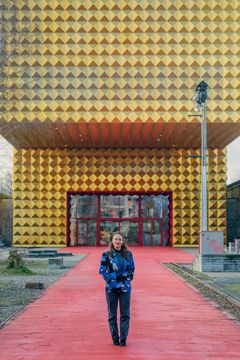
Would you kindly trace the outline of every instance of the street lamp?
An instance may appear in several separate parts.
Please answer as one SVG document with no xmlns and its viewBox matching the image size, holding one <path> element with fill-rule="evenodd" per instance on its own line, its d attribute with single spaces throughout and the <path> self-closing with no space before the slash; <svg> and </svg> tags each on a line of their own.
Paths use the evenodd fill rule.
<svg viewBox="0 0 240 360">
<path fill-rule="evenodd" d="M 195 102 L 195 110 L 198 111 L 202 109 L 201 137 L 201 231 L 208 231 L 208 223 L 207 219 L 208 217 L 207 194 L 207 163 L 206 159 L 207 155 L 207 135 L 206 112 L 206 108 L 207 90 L 208 86 L 206 82 L 202 81 L 197 85 L 195 92 L 197 92 L 193 98 Z"/>
</svg>

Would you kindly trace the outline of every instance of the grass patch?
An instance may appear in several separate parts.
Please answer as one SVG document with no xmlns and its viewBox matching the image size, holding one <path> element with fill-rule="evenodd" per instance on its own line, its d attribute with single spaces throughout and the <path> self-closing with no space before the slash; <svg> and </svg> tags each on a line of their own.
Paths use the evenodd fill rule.
<svg viewBox="0 0 240 360">
<path fill-rule="evenodd" d="M 240 284 L 224 284 L 223 287 L 238 295 L 240 295 Z"/>
<path fill-rule="evenodd" d="M 48 268 L 48 261 L 46 260 L 41 260 L 37 261 L 25 259 L 25 263 L 27 266 L 28 267 L 33 268 L 37 267 L 38 268 Z"/>
<path fill-rule="evenodd" d="M 12 269 L 7 268 L 8 262 L 7 260 L 0 260 L 0 276 L 3 275 L 44 275 L 46 274 L 41 271 L 43 270 L 47 270 L 48 268 L 48 263 L 45 261 L 38 261 L 28 260 L 24 261 L 24 265 L 20 268 L 18 269 L 10 268 Z"/>
<path fill-rule="evenodd" d="M 8 262 L 7 260 L 0 260 L 0 267 L 6 267 Z"/>
<path fill-rule="evenodd" d="M 1 270 L 0 273 L 0 274 L 9 275 L 37 275 L 37 273 L 31 270 L 24 266 L 18 269 L 10 269 L 6 268 Z"/>
<path fill-rule="evenodd" d="M 196 273 L 196 275 L 201 277 L 202 280 L 212 280 L 213 278 L 214 277 L 205 274 L 201 272 L 194 270 L 192 270 L 195 275 Z"/>
<path fill-rule="evenodd" d="M 187 267 L 183 265 L 180 265 L 181 268 L 186 271 L 190 271 L 190 273 L 191 273 L 197 277 L 198 277 L 202 280 L 212 280 L 213 278 L 213 277 L 206 274 L 202 272 L 196 270 L 190 269 Z M 175 264 L 178 265 L 179 267 L 179 264 Z"/>
</svg>

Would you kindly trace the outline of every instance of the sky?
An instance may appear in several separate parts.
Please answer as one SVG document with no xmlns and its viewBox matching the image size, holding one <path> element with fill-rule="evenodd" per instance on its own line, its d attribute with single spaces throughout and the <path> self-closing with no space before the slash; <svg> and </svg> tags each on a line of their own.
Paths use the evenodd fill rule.
<svg viewBox="0 0 240 360">
<path fill-rule="evenodd" d="M 227 182 L 228 184 L 240 179 L 240 137 L 239 137 L 227 146 Z M 11 170 L 12 154 L 12 149 L 11 145 L 7 143 L 4 139 L 0 137 L 0 179 L 7 171 Z"/>
<path fill-rule="evenodd" d="M 12 167 L 12 147 L 5 139 L 0 136 L 0 180 L 7 172 L 11 171 Z"/>
<path fill-rule="evenodd" d="M 228 184 L 240 179 L 240 137 L 236 138 L 232 143 L 227 146 L 227 172 L 228 178 L 227 182 Z"/>
</svg>

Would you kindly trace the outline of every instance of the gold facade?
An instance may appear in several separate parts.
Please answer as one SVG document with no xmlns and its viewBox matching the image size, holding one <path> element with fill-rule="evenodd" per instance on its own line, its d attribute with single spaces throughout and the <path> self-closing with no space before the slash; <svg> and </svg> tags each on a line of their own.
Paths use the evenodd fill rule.
<svg viewBox="0 0 240 360">
<path fill-rule="evenodd" d="M 240 31 L 240 14 L 239 1 L 155 0 L 32 0 L 26 1 L 14 0 L 19 29 L 27 29 L 8 64 L 9 70 L 7 102 L 2 104 L 0 133 L 15 146 L 14 165 L 14 244 L 20 246 L 45 246 L 66 245 L 66 194 L 68 190 L 94 191 L 113 190 L 160 191 L 173 191 L 173 242 L 174 246 L 197 245 L 200 222 L 200 159 L 188 156 L 199 153 L 201 134 L 200 126 L 201 118 L 188 116 L 194 111 L 192 99 L 196 85 L 203 79 L 209 84 L 209 97 L 207 104 L 209 163 L 209 230 L 225 230 L 225 195 L 226 173 L 225 146 L 240 134 L 239 112 L 240 66 L 239 53 Z"/>
<path fill-rule="evenodd" d="M 14 179 L 14 245 L 21 246 L 66 246 L 66 237 L 67 191 L 165 191 L 171 191 L 173 195 L 172 213 L 173 217 L 173 246 L 186 246 L 198 244 L 200 204 L 200 159 L 189 157 L 189 151 L 183 150 L 158 150 L 140 149 L 132 150 L 128 149 L 108 150 L 38 150 L 19 150 L 15 152 Z M 225 230 L 226 195 L 226 174 L 225 151 L 217 149 L 209 152 L 209 230 Z M 191 150 L 191 155 L 199 155 L 199 151 Z"/>
<path fill-rule="evenodd" d="M 13 91 L 13 100 L 5 117 L 8 122 L 58 121 L 69 122 L 126 122 L 189 122 L 193 120 L 186 115 L 192 110 L 192 93 L 200 79 L 204 79 L 209 85 L 211 101 L 208 102 L 208 121 L 219 123 L 239 121 L 239 106 L 240 73 L 239 66 L 240 16 L 239 1 L 173 0 L 168 1 L 156 0 L 50 0 L 35 0 L 23 1 L 17 0 L 19 26 L 32 29 L 32 34 L 18 50 L 14 64 L 15 76 L 11 76 L 10 88 L 24 76 L 26 80 L 17 96 Z M 21 66 L 25 68 L 25 75 L 18 71 Z"/>
</svg>

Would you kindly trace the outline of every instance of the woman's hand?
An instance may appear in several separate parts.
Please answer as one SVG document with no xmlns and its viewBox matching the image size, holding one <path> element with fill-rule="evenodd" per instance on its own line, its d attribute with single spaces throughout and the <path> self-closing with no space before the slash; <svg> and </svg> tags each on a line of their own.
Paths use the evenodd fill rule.
<svg viewBox="0 0 240 360">
<path fill-rule="evenodd" d="M 111 280 L 109 283 L 109 288 L 123 288 L 124 286 L 125 285 L 121 282 L 117 282 L 116 280 L 112 279 Z"/>
</svg>

